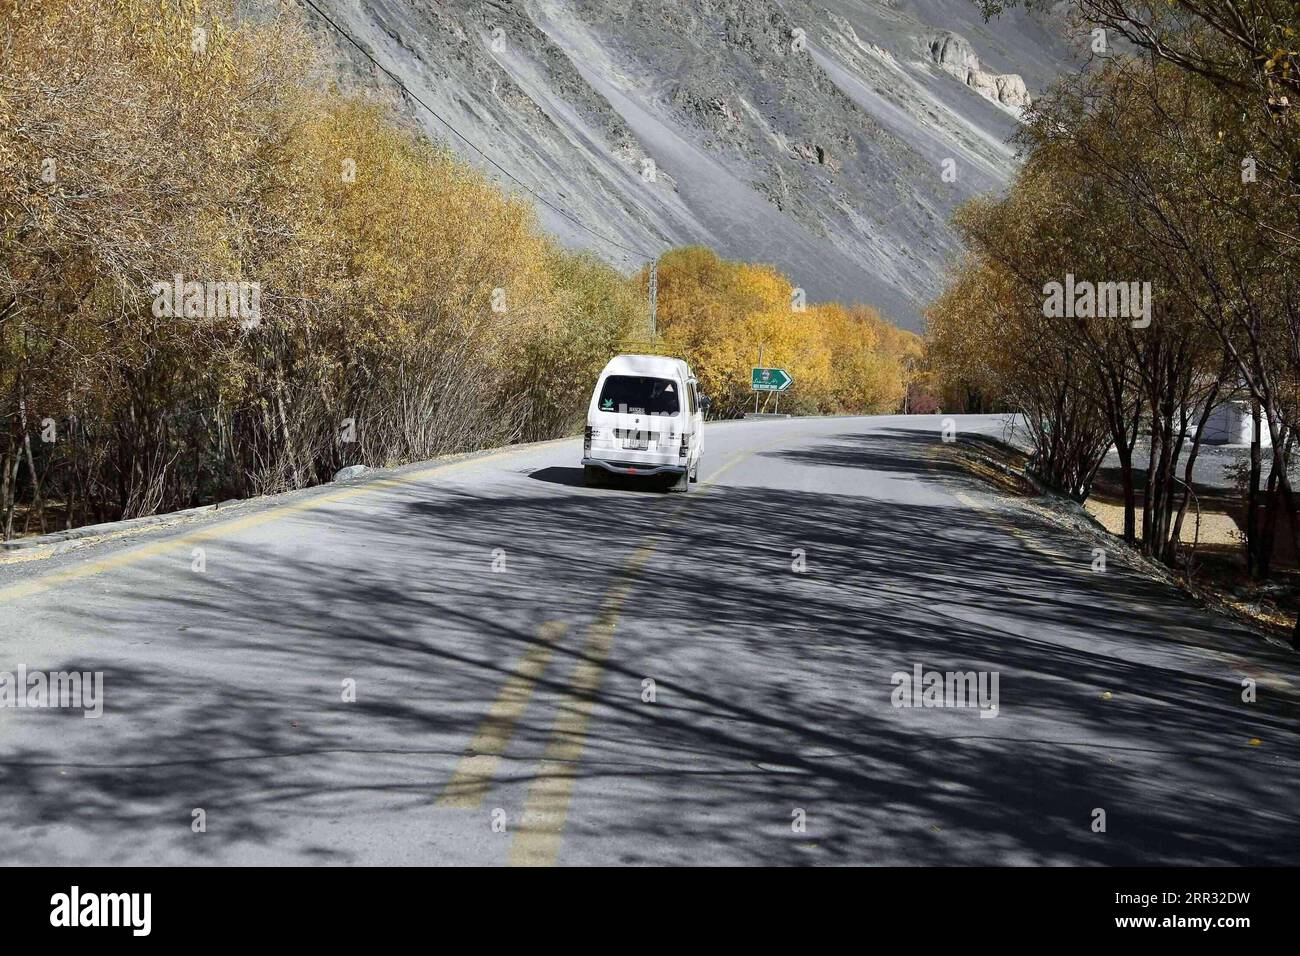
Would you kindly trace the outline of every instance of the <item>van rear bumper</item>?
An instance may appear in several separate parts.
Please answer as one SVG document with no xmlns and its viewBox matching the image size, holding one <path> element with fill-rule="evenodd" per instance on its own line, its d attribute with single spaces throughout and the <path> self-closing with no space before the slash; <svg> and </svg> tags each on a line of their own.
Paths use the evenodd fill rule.
<svg viewBox="0 0 1300 956">
<path fill-rule="evenodd" d="M 585 458 L 581 461 L 584 467 L 598 467 L 615 474 L 626 475 L 646 475 L 671 474 L 680 475 L 686 472 L 686 466 L 681 464 L 669 464 L 661 465 L 613 462 L 601 459 Z"/>
</svg>

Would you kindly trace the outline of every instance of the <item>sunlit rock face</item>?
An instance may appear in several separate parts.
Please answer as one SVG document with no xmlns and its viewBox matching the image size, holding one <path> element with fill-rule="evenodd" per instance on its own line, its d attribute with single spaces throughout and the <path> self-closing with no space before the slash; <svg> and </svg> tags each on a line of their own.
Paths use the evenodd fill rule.
<svg viewBox="0 0 1300 956">
<path fill-rule="evenodd" d="M 940 69 L 959 79 L 982 96 L 1010 109 L 1017 116 L 1031 105 L 1032 101 L 1022 76 L 1014 73 L 998 74 L 982 69 L 979 58 L 968 40 L 954 33 L 947 32 L 934 35 L 929 42 L 930 57 Z"/>
</svg>

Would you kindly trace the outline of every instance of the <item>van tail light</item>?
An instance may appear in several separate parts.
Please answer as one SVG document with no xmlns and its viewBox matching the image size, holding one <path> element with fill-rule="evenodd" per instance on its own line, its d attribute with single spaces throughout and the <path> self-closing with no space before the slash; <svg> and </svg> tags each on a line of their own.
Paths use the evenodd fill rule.
<svg viewBox="0 0 1300 956">
<path fill-rule="evenodd" d="M 684 434 L 682 438 L 680 449 L 679 457 L 685 460 L 688 456 L 689 448 L 689 436 Z"/>
<path fill-rule="evenodd" d="M 590 449 L 592 444 L 593 434 L 593 427 L 589 425 L 584 428 L 584 449 Z"/>
</svg>

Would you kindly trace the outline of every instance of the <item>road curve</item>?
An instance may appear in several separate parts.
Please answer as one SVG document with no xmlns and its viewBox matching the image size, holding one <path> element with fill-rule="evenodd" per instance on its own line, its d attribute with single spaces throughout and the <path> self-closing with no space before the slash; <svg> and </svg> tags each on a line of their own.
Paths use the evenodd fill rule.
<svg viewBox="0 0 1300 956">
<path fill-rule="evenodd" d="M 1300 669 L 1295 656 L 1195 609 L 1174 590 L 1125 568 L 1117 555 L 1095 572 L 1089 545 L 989 491 L 945 460 L 937 417 L 870 417 L 726 423 L 707 427 L 700 484 L 691 495 L 582 487 L 578 440 L 544 443 L 243 505 L 225 513 L 0 565 L 0 670 L 103 672 L 103 716 L 85 719 L 79 710 L 0 708 L 0 857 L 5 864 L 1300 864 Z M 893 675 L 917 670 L 998 675 L 997 716 L 969 707 L 900 707 Z M 1000 431 L 996 418 L 957 417 L 959 431 Z M 1255 681 L 1256 700 L 1243 701 L 1243 680 Z"/>
</svg>

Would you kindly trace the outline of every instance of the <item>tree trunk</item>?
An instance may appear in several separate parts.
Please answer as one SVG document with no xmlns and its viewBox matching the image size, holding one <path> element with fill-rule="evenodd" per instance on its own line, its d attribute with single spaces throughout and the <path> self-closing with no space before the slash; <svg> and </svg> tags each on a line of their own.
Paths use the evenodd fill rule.
<svg viewBox="0 0 1300 956">
<path fill-rule="evenodd" d="M 1155 510 L 1158 506 L 1158 493 L 1155 487 L 1158 434 L 1158 428 L 1153 411 L 1149 437 L 1148 464 L 1144 484 L 1143 523 L 1143 533 L 1142 554 L 1149 556 L 1153 554 L 1153 547 L 1155 516 Z"/>
<path fill-rule="evenodd" d="M 1217 384 L 1205 398 L 1204 404 L 1193 435 L 1184 472 L 1184 491 L 1171 533 L 1170 564 L 1175 556 L 1180 543 L 1182 527 L 1189 504 L 1194 493 L 1193 486 L 1194 463 L 1198 455 L 1208 421 L 1218 396 Z M 1226 374 L 1226 368 L 1220 375 L 1220 381 Z M 1190 561 L 1188 567 L 1190 581 Z"/>
<path fill-rule="evenodd" d="M 12 522 L 14 510 L 13 503 L 13 481 L 11 473 L 11 463 L 14 459 L 14 447 L 12 431 L 6 429 L 7 447 L 4 453 L 0 458 L 0 512 L 3 516 L 4 522 L 0 539 L 9 540 L 12 536 Z"/>
<path fill-rule="evenodd" d="M 1259 533 L 1259 539 L 1256 554 L 1256 580 L 1265 580 L 1271 575 L 1271 563 L 1274 549 L 1275 531 L 1278 514 L 1277 500 L 1278 470 L 1275 462 L 1269 473 L 1266 491 L 1263 499 L 1265 503 Z"/>
<path fill-rule="evenodd" d="M 1262 470 L 1261 437 L 1261 421 L 1260 406 L 1258 400 L 1252 400 L 1252 437 L 1250 453 L 1250 472 L 1247 493 L 1246 537 L 1245 544 L 1248 574 L 1256 579 L 1260 577 L 1260 569 L 1259 550 L 1261 545 L 1260 538 L 1259 511 L 1259 487 Z"/>
<path fill-rule="evenodd" d="M 38 522 L 39 529 L 42 534 L 46 531 L 41 490 L 41 479 L 35 466 L 31 445 L 30 433 L 28 429 L 25 387 L 21 375 L 18 379 L 18 399 L 20 434 L 32 489 L 32 499 Z"/>
</svg>

